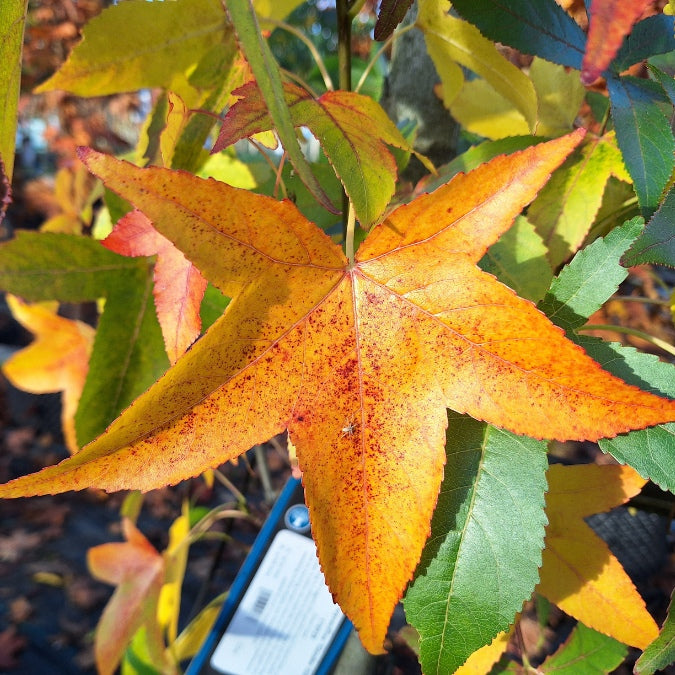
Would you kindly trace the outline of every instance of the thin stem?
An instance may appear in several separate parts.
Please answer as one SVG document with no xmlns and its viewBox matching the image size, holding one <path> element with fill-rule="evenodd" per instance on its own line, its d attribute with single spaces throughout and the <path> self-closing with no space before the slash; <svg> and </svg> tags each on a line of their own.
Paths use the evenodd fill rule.
<svg viewBox="0 0 675 675">
<path fill-rule="evenodd" d="M 301 31 L 295 27 L 285 22 L 276 20 L 269 18 L 264 18 L 260 17 L 260 22 L 264 24 L 271 24 L 292 34 L 300 40 L 309 50 L 320 72 L 326 87 L 330 92 L 334 89 L 333 84 L 324 62 L 314 43 Z"/>
<path fill-rule="evenodd" d="M 358 15 L 362 8 L 365 4 L 366 0 L 352 0 L 349 7 L 349 15 L 352 19 Z"/>
<path fill-rule="evenodd" d="M 280 69 L 283 75 L 289 79 L 293 81 L 308 92 L 314 98 L 318 98 L 318 94 L 314 91 L 310 85 L 299 76 L 291 71 L 284 69 Z"/>
<path fill-rule="evenodd" d="M 653 299 L 639 296 L 635 296 L 615 295 L 612 299 L 614 300 L 635 302 L 647 304 L 652 304 L 661 305 L 666 307 L 670 307 L 670 302 L 667 300 L 657 299 Z"/>
<path fill-rule="evenodd" d="M 347 0 L 337 0 L 336 6 L 337 14 L 338 46 L 337 45 L 338 61 L 339 88 L 347 91 L 351 90 L 351 19 Z"/>
<path fill-rule="evenodd" d="M 237 501 L 240 505 L 245 506 L 247 502 L 246 498 L 243 494 L 222 472 L 218 469 L 214 469 L 214 477 L 232 493 L 235 497 Z"/>
<path fill-rule="evenodd" d="M 601 330 L 605 330 L 634 336 L 644 340 L 658 347 L 671 355 L 675 356 L 675 348 L 663 340 L 638 330 L 622 326 L 606 324 L 589 324 L 579 329 L 580 331 Z"/>
<path fill-rule="evenodd" d="M 351 78 L 351 18 L 349 14 L 349 4 L 348 0 L 336 0 L 338 43 L 337 47 L 339 87 L 341 90 L 350 91 L 352 87 Z M 342 206 L 343 236 L 346 242 L 349 235 L 348 230 L 349 228 L 346 216 L 350 209 L 349 200 L 343 186 L 342 193 Z M 349 259 L 353 261 L 353 232 L 352 235 L 352 258 Z"/>
<path fill-rule="evenodd" d="M 355 211 L 350 201 L 347 208 L 348 214 L 345 241 L 345 247 L 346 255 L 350 263 L 353 264 L 355 257 L 354 243 L 355 227 Z"/>
<path fill-rule="evenodd" d="M 357 84 L 354 90 L 357 94 L 365 82 L 370 72 L 373 68 L 384 51 L 389 48 L 393 41 L 410 30 L 416 27 L 416 24 L 412 23 L 394 32 L 382 45 L 368 63 Z"/>
<path fill-rule="evenodd" d="M 287 198 L 287 192 L 285 184 L 281 176 L 281 172 L 283 165 L 283 159 L 285 156 L 285 152 L 278 168 L 264 150 L 262 144 L 261 144 L 249 137 L 248 142 L 255 147 L 262 156 L 264 160 L 270 167 L 277 178 L 275 182 L 275 193 L 278 187 L 280 187 L 284 198 Z"/>
</svg>

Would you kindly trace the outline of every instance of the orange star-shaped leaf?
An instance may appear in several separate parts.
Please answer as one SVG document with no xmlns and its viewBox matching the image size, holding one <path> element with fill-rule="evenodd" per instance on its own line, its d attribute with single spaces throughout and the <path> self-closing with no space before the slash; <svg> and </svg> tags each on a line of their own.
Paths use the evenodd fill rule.
<svg viewBox="0 0 675 675">
<path fill-rule="evenodd" d="M 356 625 L 368 650 L 380 651 L 389 618 L 420 557 L 441 482 L 448 407 L 523 434 L 542 437 L 595 439 L 675 418 L 675 403 L 641 391 L 606 373 L 533 306 L 475 265 L 580 140 L 577 133 L 493 161 L 392 212 L 367 238 L 350 264 L 338 246 L 291 205 L 177 171 L 155 168 L 141 169 L 85 149 L 82 156 L 89 168 L 143 211 L 158 230 L 173 241 L 213 284 L 233 299 L 222 317 L 162 379 L 139 399 L 100 437 L 69 461 L 0 487 L 0 497 L 82 488 L 92 484 L 110 491 L 130 487 L 147 490 L 200 473 L 287 429 L 297 450 L 321 564 L 334 597 Z"/>
</svg>

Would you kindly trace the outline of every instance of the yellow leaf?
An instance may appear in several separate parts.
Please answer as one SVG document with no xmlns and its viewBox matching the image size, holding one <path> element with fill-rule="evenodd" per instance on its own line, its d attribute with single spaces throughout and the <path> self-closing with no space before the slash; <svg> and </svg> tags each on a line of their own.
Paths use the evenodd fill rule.
<svg viewBox="0 0 675 675">
<path fill-rule="evenodd" d="M 530 129 L 524 118 L 510 102 L 499 94 L 495 90 L 488 82 L 482 79 L 476 79 L 465 83 L 460 92 L 448 106 L 454 118 L 466 129 L 481 136 L 494 140 L 511 136 L 526 135 L 530 133 Z"/>
<path fill-rule="evenodd" d="M 619 562 L 606 545 L 582 519 L 587 516 L 607 510 L 623 503 L 639 492 L 646 481 L 628 466 L 607 466 L 587 465 L 568 467 L 553 464 L 548 471 L 549 489 L 546 500 L 546 511 L 549 521 L 547 528 L 540 583 L 537 589 L 539 593 L 587 626 L 612 637 L 623 643 L 643 649 L 658 636 L 658 626 L 646 609 L 644 601 Z"/>
<path fill-rule="evenodd" d="M 192 657 L 197 653 L 206 639 L 214 623 L 217 618 L 226 595 L 224 594 L 215 599 L 200 612 L 188 625 L 180 634 L 169 649 L 173 658 L 179 662 Z"/>
<path fill-rule="evenodd" d="M 491 671 L 492 667 L 499 659 L 507 648 L 513 629 L 513 627 L 507 631 L 502 632 L 497 635 L 490 644 L 485 646 L 473 653 L 461 667 L 455 671 L 454 675 L 485 675 Z"/>
<path fill-rule="evenodd" d="M 7 303 L 14 317 L 37 337 L 33 343 L 8 359 L 3 366 L 3 372 L 14 386 L 33 393 L 47 393 L 62 392 L 62 426 L 66 444 L 71 453 L 77 452 L 74 418 L 88 371 L 88 365 L 95 333 L 94 329 L 86 324 L 61 317 L 56 314 L 57 303 L 27 304 L 18 298 L 8 294 Z"/>
<path fill-rule="evenodd" d="M 183 507 L 183 514 L 174 521 L 169 530 L 169 545 L 164 553 L 165 565 L 165 581 L 160 594 L 157 613 L 159 624 L 166 631 L 169 645 L 176 640 L 181 598 L 181 590 L 187 562 L 189 547 L 186 542 L 189 532 L 189 507 L 184 502 Z"/>
<path fill-rule="evenodd" d="M 533 129 L 536 119 L 536 96 L 531 80 L 501 55 L 493 43 L 482 36 L 477 28 L 465 21 L 449 14 L 450 3 L 437 0 L 420 0 L 416 24 L 424 33 L 428 51 L 441 78 L 445 105 L 449 106 L 461 87 L 463 77 L 457 64 L 461 64 L 489 82 L 500 95 L 511 102 L 527 121 L 528 129 Z"/>
</svg>

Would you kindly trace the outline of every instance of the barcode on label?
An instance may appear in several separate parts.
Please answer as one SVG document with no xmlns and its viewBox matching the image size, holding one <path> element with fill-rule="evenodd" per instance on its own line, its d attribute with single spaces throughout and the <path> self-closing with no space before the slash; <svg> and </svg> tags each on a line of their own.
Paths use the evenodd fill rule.
<svg viewBox="0 0 675 675">
<path fill-rule="evenodd" d="M 253 613 L 256 615 L 260 615 L 264 610 L 271 596 L 272 592 L 270 589 L 262 589 L 259 593 L 253 605 Z"/>
</svg>

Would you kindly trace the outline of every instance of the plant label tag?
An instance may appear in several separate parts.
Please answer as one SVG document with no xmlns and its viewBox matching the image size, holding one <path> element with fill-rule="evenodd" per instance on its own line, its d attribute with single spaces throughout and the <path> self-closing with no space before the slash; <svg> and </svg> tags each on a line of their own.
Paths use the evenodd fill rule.
<svg viewBox="0 0 675 675">
<path fill-rule="evenodd" d="M 291 479 L 277 501 L 233 585 L 212 633 L 188 670 L 188 675 L 320 675 L 330 672 L 353 627 L 332 599 L 320 569 L 315 545 L 310 532 L 309 516 L 300 481 Z"/>
</svg>

